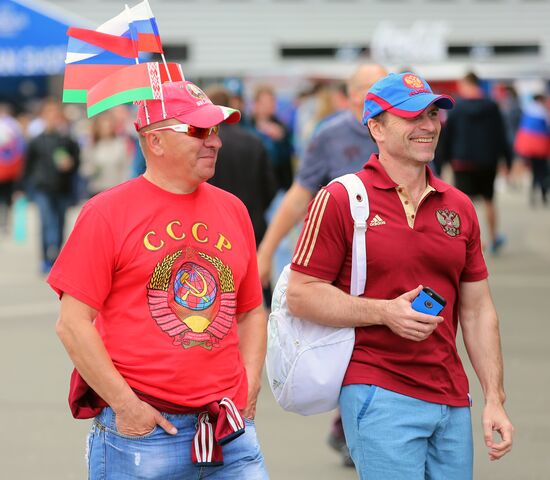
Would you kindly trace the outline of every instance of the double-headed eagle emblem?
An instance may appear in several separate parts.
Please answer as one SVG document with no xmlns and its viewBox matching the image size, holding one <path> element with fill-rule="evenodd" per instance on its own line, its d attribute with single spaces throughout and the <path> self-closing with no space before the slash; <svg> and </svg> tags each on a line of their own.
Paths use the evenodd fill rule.
<svg viewBox="0 0 550 480">
<path fill-rule="evenodd" d="M 446 234 L 452 237 L 455 237 L 460 234 L 460 227 L 461 223 L 459 215 L 455 212 L 451 210 L 447 209 L 441 209 L 436 211 L 436 218 Z"/>
</svg>

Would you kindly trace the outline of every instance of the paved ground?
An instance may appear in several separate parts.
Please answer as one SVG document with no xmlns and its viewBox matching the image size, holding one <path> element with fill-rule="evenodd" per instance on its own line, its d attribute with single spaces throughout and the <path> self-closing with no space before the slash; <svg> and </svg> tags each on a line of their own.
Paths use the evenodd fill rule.
<svg viewBox="0 0 550 480">
<path fill-rule="evenodd" d="M 53 333 L 58 304 L 37 271 L 37 244 L 34 212 L 30 211 L 30 240 L 21 245 L 0 236 L 0 377 L 2 381 L 0 392 L 0 466 L 2 479 L 21 479 L 64 480 L 85 478 L 84 441 L 88 423 L 72 420 L 66 405 L 67 381 L 71 366 L 61 345 Z M 509 242 L 499 258 L 489 260 L 494 298 L 500 313 L 506 370 L 507 408 L 517 428 L 515 447 L 511 455 L 497 463 L 489 463 L 482 441 L 479 422 L 482 400 L 475 375 L 469 370 L 475 404 L 473 408 L 476 448 L 475 478 L 497 480 L 541 480 L 550 478 L 550 347 L 550 209 L 529 209 L 524 192 L 511 192 L 500 195 L 503 229 L 507 233 Z M 282 412 L 275 404 L 266 385 L 260 399 L 257 423 L 272 480 L 355 479 L 355 472 L 339 467 L 339 459 L 326 445 L 325 440 L 331 415 L 303 418 Z"/>
</svg>

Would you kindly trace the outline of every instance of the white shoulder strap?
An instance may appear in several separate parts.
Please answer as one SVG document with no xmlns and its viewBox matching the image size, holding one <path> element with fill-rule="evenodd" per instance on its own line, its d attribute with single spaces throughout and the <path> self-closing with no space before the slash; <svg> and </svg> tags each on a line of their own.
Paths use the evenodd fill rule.
<svg viewBox="0 0 550 480">
<path fill-rule="evenodd" d="M 348 193 L 351 214 L 354 221 L 354 231 L 352 247 L 352 266 L 350 292 L 351 295 L 358 296 L 364 293 L 367 276 L 366 230 L 367 226 L 366 222 L 369 215 L 369 202 L 366 189 L 361 179 L 355 174 L 347 174 L 333 180 L 333 182 L 339 182 L 345 187 Z"/>
</svg>

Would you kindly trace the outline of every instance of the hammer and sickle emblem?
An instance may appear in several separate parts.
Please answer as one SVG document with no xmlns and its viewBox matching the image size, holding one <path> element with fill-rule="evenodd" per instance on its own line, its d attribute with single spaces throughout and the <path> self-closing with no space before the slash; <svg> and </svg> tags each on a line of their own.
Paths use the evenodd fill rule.
<svg viewBox="0 0 550 480">
<path fill-rule="evenodd" d="M 190 275 L 189 272 L 186 272 L 182 275 L 181 280 L 182 285 L 187 285 L 187 292 L 180 298 L 184 301 L 187 301 L 188 296 L 192 293 L 194 297 L 202 298 L 205 296 L 208 290 L 208 286 L 206 281 L 203 275 L 198 271 L 194 272 L 199 276 L 202 282 L 202 291 L 199 291 L 194 285 L 190 284 L 188 280 Z"/>
</svg>

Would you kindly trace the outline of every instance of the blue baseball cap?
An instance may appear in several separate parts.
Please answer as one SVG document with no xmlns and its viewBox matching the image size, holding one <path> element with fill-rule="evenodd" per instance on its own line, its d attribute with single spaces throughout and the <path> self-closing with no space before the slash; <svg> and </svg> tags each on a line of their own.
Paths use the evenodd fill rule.
<svg viewBox="0 0 550 480">
<path fill-rule="evenodd" d="M 439 107 L 445 109 L 453 108 L 455 101 L 449 95 L 435 95 L 426 81 L 413 73 L 408 72 L 400 74 L 390 74 L 376 82 L 369 90 L 365 99 L 362 123 L 366 125 L 369 119 L 385 111 L 404 118 L 411 118 L 417 116 L 430 105 L 435 103 Z"/>
</svg>

